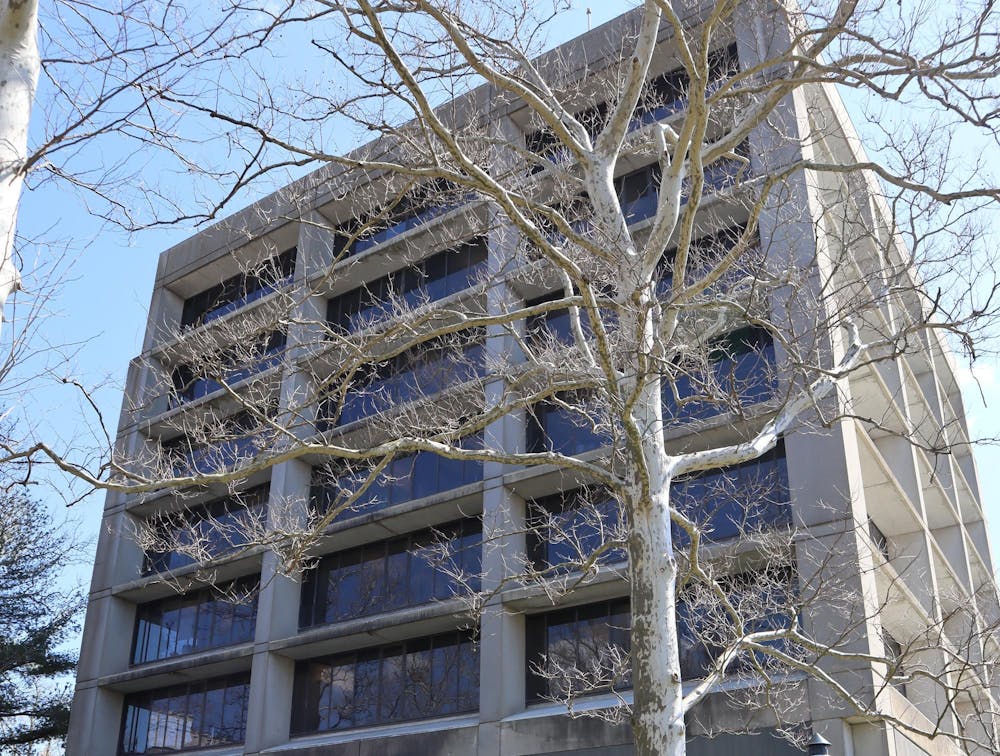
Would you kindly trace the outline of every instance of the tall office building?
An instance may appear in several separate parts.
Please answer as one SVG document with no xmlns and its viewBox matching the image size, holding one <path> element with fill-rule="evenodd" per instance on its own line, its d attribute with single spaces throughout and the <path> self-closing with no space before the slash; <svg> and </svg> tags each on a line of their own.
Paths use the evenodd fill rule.
<svg viewBox="0 0 1000 756">
<path fill-rule="evenodd" d="M 233 483 L 140 495 L 108 494 L 88 608 L 68 745 L 69 754 L 133 754 L 183 751 L 228 754 L 434 754 L 623 756 L 632 752 L 630 727 L 596 718 L 567 716 L 565 705 L 551 701 L 562 683 L 538 673 L 545 660 L 601 643 L 620 650 L 628 647 L 629 599 L 619 551 L 605 556 L 592 576 L 556 603 L 540 588 L 507 580 L 511 564 L 556 565 L 574 550 L 560 523 L 588 547 L 598 538 L 592 525 L 577 529 L 571 514 L 585 475 L 416 453 L 402 454 L 310 547 L 307 570 L 281 570 L 280 540 L 241 547 L 340 502 L 352 481 L 318 452 L 264 467 Z M 369 182 L 325 169 L 257 203 L 165 252 L 160 259 L 142 354 L 130 367 L 117 447 L 121 458 L 164 474 L 211 472 L 291 442 L 244 409 L 215 377 L 191 367 L 195 351 L 215 351 L 228 386 L 247 393 L 297 439 L 320 433 L 354 443 L 375 417 L 419 396 L 446 401 L 457 419 L 465 402 L 505 396 L 507 377 L 490 370 L 546 328 L 552 339 L 570 338 L 565 311 L 543 312 L 513 330 L 491 326 L 457 344 L 435 342 L 383 361 L 344 397 L 320 400 L 316 383 L 339 353 L 314 347 L 315 322 L 344 337 L 392 322 L 389 294 L 431 311 L 496 314 L 516 305 L 543 304 L 562 285 L 485 204 L 460 193 L 415 192 L 369 232 L 352 236 Z M 738 544 L 748 529 L 793 531 L 786 570 L 792 590 L 804 591 L 823 554 L 838 554 L 842 584 L 859 597 L 863 620 L 850 629 L 850 649 L 890 656 L 958 606 L 984 628 L 999 616 L 977 477 L 953 363 L 939 332 L 929 331 L 895 359 L 859 369 L 841 383 L 857 416 L 882 419 L 877 425 L 846 417 L 822 431 L 791 431 L 759 461 L 681 482 L 674 497 L 694 516 L 704 512 L 718 548 L 735 548 L 752 571 L 754 544 Z M 924 676 L 885 681 L 884 667 L 855 658 L 823 662 L 829 674 L 912 728 L 861 716 L 803 675 L 786 680 L 799 696 L 794 723 L 825 735 L 837 755 L 948 754 L 952 746 L 916 735 L 923 728 L 976 735 Z M 739 186 L 810 149 L 831 162 L 854 160 L 852 130 L 834 91 L 816 84 L 775 111 L 793 136 L 776 143 L 773 119 L 753 131 L 744 147 L 709 171 L 704 238 L 722 238 L 748 221 Z M 683 402 L 697 391 L 679 380 L 676 395 L 665 398 L 672 444 L 733 439 L 778 390 L 784 353 L 767 331 L 746 326 L 731 336 L 712 366 L 720 388 L 748 410 L 739 418 L 707 403 Z M 809 183 L 797 172 L 786 180 L 783 203 L 763 207 L 757 249 L 813 261 L 833 259 L 830 238 L 804 207 L 827 207 L 826 221 L 841 228 L 854 219 L 869 229 L 890 224 L 864 183 Z M 606 452 L 604 430 L 580 428 L 555 402 L 500 417 L 467 442 L 515 452 L 553 450 L 594 460 Z M 773 732 L 778 724 L 765 706 L 750 715 L 726 703 L 724 680 L 691 717 L 689 754 L 798 754 Z M 484 109 L 503 134 L 544 158 L 528 173 L 544 192 L 548 161 L 557 166 L 561 156 L 521 102 L 491 100 L 485 87 L 463 98 L 459 109 Z M 651 101 L 636 113 L 634 133 L 683 109 L 685 84 L 665 29 L 650 72 Z M 634 234 L 642 234 L 655 210 L 659 173 L 649 153 L 623 158 L 616 183 Z M 967 657 L 970 697 L 991 695 L 982 639 L 963 644 L 967 628 L 956 620 L 920 658 L 924 669 L 945 674 L 952 653 Z M 625 15 L 570 42 L 550 58 L 599 74 L 608 39 L 621 39 L 636 17 Z M 456 578 L 427 554 L 430 543 L 446 543 L 457 565 L 491 592 L 477 628 L 471 628 Z M 749 19 L 712 53 L 713 69 L 720 74 L 758 59 Z M 626 678 L 575 701 L 576 711 L 605 709 L 629 694 Z M 683 644 L 681 670 L 693 681 L 712 659 L 704 644 Z M 936 455 L 893 432 L 908 428 L 938 434 L 952 453 Z M 768 480 L 767 493 L 722 502 L 712 477 L 739 491 Z M 171 535 L 214 560 L 207 574 L 169 542 Z M 579 109 L 601 118 L 600 89 L 582 86 Z M 138 543 L 132 532 L 149 521 L 165 539 Z M 805 620 L 817 636 L 831 619 L 819 607 Z M 862 281 L 863 258 L 854 269 L 821 274 Z M 746 734 L 700 737 L 717 726 L 746 730 Z"/>
</svg>

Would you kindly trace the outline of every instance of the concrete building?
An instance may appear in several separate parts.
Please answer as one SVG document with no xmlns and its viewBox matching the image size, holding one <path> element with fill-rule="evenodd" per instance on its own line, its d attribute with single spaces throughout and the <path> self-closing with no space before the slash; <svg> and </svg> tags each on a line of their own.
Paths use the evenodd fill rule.
<svg viewBox="0 0 1000 756">
<path fill-rule="evenodd" d="M 279 572 L 277 554 L 265 545 L 240 550 L 232 529 L 279 526 L 274 517 L 297 501 L 321 508 L 331 495 L 319 457 L 298 458 L 254 473 L 240 484 L 139 496 L 108 494 L 95 564 L 68 745 L 69 754 L 192 752 L 299 755 L 428 754 L 623 756 L 632 752 L 629 727 L 591 718 L 569 719 L 563 706 L 545 701 L 546 683 L 530 670 L 556 637 L 578 639 L 600 627 L 611 637 L 628 626 L 628 586 L 611 571 L 554 607 L 540 592 L 502 584 L 506 561 L 481 545 L 482 522 L 508 524 L 511 548 L 554 562 L 551 543 L 526 543 L 517 526 L 538 509 L 559 510 L 576 485 L 551 470 L 445 460 L 423 453 L 406 457 L 370 491 L 367 507 L 337 518 L 318 548 L 316 567 L 291 578 Z M 312 320 L 352 328 L 377 306 L 370 292 L 400 288 L 398 271 L 413 271 L 428 298 L 491 312 L 509 302 L 542 301 L 556 285 L 513 264 L 510 231 L 463 207 L 401 209 L 377 234 L 358 240 L 322 287 L 353 210 L 349 197 L 324 190 L 329 174 L 320 173 L 259 202 L 165 252 L 160 259 L 142 355 L 131 364 L 117 445 L 123 459 L 152 462 L 151 448 L 174 450 L 175 472 L 214 470 L 247 452 L 246 424 L 218 383 L 184 368 L 177 344 L 237 331 L 221 329 L 293 302 L 287 328 L 258 336 L 257 360 L 231 366 L 230 384 L 265 378 L 279 418 L 297 417 L 312 374 L 300 367 Z M 993 566 L 961 399 L 948 347 L 933 331 L 916 351 L 855 373 L 844 385 L 860 415 L 885 419 L 882 429 L 850 419 L 823 433 L 790 433 L 776 451 L 751 467 L 777 476 L 780 494 L 761 522 L 800 528 L 795 554 L 801 575 L 808 575 L 824 548 L 841 552 L 870 617 L 853 641 L 879 655 L 961 604 L 973 605 L 984 628 L 1000 617 L 992 584 Z M 820 88 L 792 98 L 781 112 L 801 138 L 778 146 L 762 127 L 747 145 L 752 175 L 764 175 L 800 150 L 829 150 L 833 160 L 850 158 L 853 131 L 835 94 Z M 833 742 L 832 754 L 898 755 L 952 753 L 951 746 L 851 713 L 803 677 L 801 721 Z M 816 259 L 817 234 L 800 209 L 837 195 L 843 217 L 874 217 L 886 211 L 860 186 L 814 186 L 795 176 L 787 181 L 794 203 L 765 209 L 759 221 L 762 249 L 799 244 L 806 259 Z M 414 555 L 432 527 L 447 537 L 485 586 L 497 586 L 473 644 L 447 577 Z M 510 450 L 544 448 L 591 454 L 601 442 L 570 428 L 554 412 L 501 418 L 486 432 Z M 931 685 L 919 679 L 886 688 L 873 664 L 830 669 L 879 694 L 881 709 L 921 727 L 943 711 Z M 749 722 L 756 733 L 703 739 L 693 724 L 689 754 L 798 754 L 776 737 L 765 711 Z M 130 535 L 136 523 L 175 511 L 160 527 L 189 539 L 200 532 L 207 556 L 221 557 L 207 576 L 179 552 L 143 550 Z M 655 179 L 645 165 L 623 165 L 620 180 L 636 229 L 648 218 Z M 537 152 L 546 149 L 517 103 L 490 103 L 483 89 L 467 97 Z M 744 333 L 732 364 L 749 377 L 782 357 L 768 337 Z M 212 445 L 176 440 L 184 418 L 208 413 L 225 418 L 233 436 Z M 624 16 L 566 45 L 567 59 L 599 68 L 601 41 L 619 36 Z M 891 433 L 894 428 L 934 429 L 954 445 L 952 454 L 933 455 Z M 739 29 L 718 51 L 719 66 L 755 60 L 750 29 Z M 360 401 L 329 427 L 319 406 L 319 430 L 352 432 L 382 407 Z M 666 33 L 652 74 L 669 84 L 675 65 Z M 510 337 L 494 329 L 479 348 L 494 354 L 511 350 Z M 701 707 L 700 722 L 735 716 L 712 696 Z M 817 117 L 836 125 L 822 141 L 805 139 Z M 642 125 L 674 114 L 663 102 L 641 116 Z M 486 272 L 496 285 L 470 298 L 466 291 Z M 583 707 L 608 707 L 616 696 L 596 694 Z M 697 676 L 698 650 L 689 648 L 682 663 Z M 925 654 L 927 669 L 946 668 L 944 646 L 938 659 Z M 750 382 L 748 398 L 755 401 L 771 384 Z M 311 421 L 289 424 L 300 438 L 314 430 Z M 487 393 L 503 387 L 479 373 L 460 377 L 485 380 Z M 713 181 L 723 189 L 733 176 L 723 169 Z M 948 714 L 941 728 L 960 729 Z M 960 647 L 961 628 L 948 629 Z"/>
</svg>

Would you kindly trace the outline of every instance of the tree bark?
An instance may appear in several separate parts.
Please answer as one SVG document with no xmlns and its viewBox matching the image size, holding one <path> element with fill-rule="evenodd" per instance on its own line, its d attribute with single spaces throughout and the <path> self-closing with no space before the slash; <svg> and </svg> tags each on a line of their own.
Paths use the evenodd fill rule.
<svg viewBox="0 0 1000 756">
<path fill-rule="evenodd" d="M 632 625 L 631 645 L 634 695 L 633 728 L 637 756 L 682 756 L 685 752 L 684 706 L 675 615 L 677 564 L 672 551 L 669 509 L 669 485 L 665 485 L 644 508 L 634 508 L 629 543 Z"/>
<path fill-rule="evenodd" d="M 20 287 L 20 275 L 13 260 L 13 248 L 17 211 L 25 173 L 29 120 L 40 69 L 40 61 L 37 40 L 37 0 L 7 0 L 0 12 L 0 245 L 0 311 L 8 296 Z"/>
</svg>

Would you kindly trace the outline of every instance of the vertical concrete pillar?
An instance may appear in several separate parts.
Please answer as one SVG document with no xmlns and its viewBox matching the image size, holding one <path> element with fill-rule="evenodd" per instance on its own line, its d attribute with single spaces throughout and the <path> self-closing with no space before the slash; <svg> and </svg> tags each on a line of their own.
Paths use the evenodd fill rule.
<svg viewBox="0 0 1000 756">
<path fill-rule="evenodd" d="M 97 686 L 95 682 L 78 684 L 73 703 L 67 740 L 68 744 L 85 744 L 85 751 L 79 751 L 80 754 L 115 754 L 119 752 L 119 745 L 123 712 L 123 695 Z M 67 753 L 75 753 L 71 749 Z"/>
<path fill-rule="evenodd" d="M 263 557 L 250 693 L 248 705 L 246 752 L 251 753 L 286 742 L 289 734 L 294 673 L 294 661 L 269 651 L 271 641 L 292 636 L 298 631 L 298 614 L 300 595 L 300 575 L 286 575 L 288 565 L 281 564 L 277 553 L 267 552 Z M 305 520 L 312 467 L 303 462 L 293 460 L 273 467 L 268 516 L 269 527 L 284 529 L 303 524 Z"/>
</svg>

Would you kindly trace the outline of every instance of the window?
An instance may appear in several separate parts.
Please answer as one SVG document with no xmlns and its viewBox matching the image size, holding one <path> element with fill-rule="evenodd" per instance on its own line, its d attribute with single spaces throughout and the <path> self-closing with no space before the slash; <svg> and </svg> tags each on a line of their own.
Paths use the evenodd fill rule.
<svg viewBox="0 0 1000 756">
<path fill-rule="evenodd" d="M 569 153 L 560 140 L 547 127 L 532 132 L 526 135 L 525 142 L 528 151 L 544 158 L 550 163 L 559 163 L 568 157 Z M 592 139 L 596 138 L 606 121 L 608 113 L 608 106 L 604 101 L 584 109 L 574 114 L 575 118 L 583 125 Z M 530 173 L 537 173 L 545 167 L 541 164 L 534 164 L 531 169 Z"/>
<path fill-rule="evenodd" d="M 210 474 L 231 469 L 240 463 L 251 459 L 267 447 L 274 434 L 273 429 L 264 427 L 257 412 L 245 410 L 221 419 L 208 418 L 203 434 L 212 436 L 211 440 L 193 440 L 190 436 L 185 435 L 160 443 L 164 453 L 170 461 L 175 476 Z"/>
<path fill-rule="evenodd" d="M 361 222 L 353 221 L 341 227 L 337 235 L 336 248 L 339 254 L 346 256 L 356 255 L 399 236 L 408 231 L 460 206 L 469 200 L 468 194 L 459 191 L 457 187 L 445 181 L 437 180 L 412 190 L 384 211 L 381 216 L 376 214 Z M 350 237 L 365 224 L 369 226 L 348 248 L 343 248 Z"/>
<path fill-rule="evenodd" d="M 742 631 L 734 626 L 732 618 L 713 593 L 704 585 L 692 585 L 680 595 L 676 604 L 678 637 L 682 679 L 698 679 L 706 675 L 723 652 L 745 633 L 765 632 L 789 627 L 797 611 L 794 602 L 793 575 L 787 567 L 775 566 L 728 576 L 719 581 L 728 596 L 730 604 L 738 613 L 743 626 Z M 727 674 L 752 671 L 757 663 L 766 670 L 776 671 L 784 667 L 778 660 L 762 652 L 742 651 L 727 667 Z M 774 640 L 764 643 L 795 657 L 796 651 L 786 640 Z"/>
<path fill-rule="evenodd" d="M 340 516 L 346 518 L 365 512 L 374 512 L 391 506 L 481 481 L 483 477 L 483 462 L 475 460 L 459 460 L 447 458 L 430 452 L 420 452 L 396 457 L 384 472 Z M 312 487 L 312 504 L 316 511 L 323 513 L 340 506 L 363 485 L 369 471 L 365 466 L 350 468 L 317 470 Z M 458 441 L 459 448 L 474 449 L 482 447 L 482 436 L 477 434 Z"/>
<path fill-rule="evenodd" d="M 873 545 L 876 547 L 880 555 L 888 562 L 890 561 L 890 555 L 888 539 L 885 535 L 872 519 L 869 517 L 868 522 L 869 535 Z"/>
<path fill-rule="evenodd" d="M 661 173 L 659 164 L 652 164 L 615 179 L 615 185 L 622 211 L 628 223 L 636 223 L 651 217 L 655 214 L 657 207 Z"/>
<path fill-rule="evenodd" d="M 529 556 L 536 568 L 562 567 L 569 569 L 588 559 L 605 543 L 623 537 L 619 530 L 623 515 L 620 506 L 607 492 L 600 489 L 577 489 L 528 502 L 528 522 L 527 543 Z M 614 548 L 602 553 L 598 561 L 603 564 L 618 562 L 627 558 L 624 548 Z"/>
<path fill-rule="evenodd" d="M 222 558 L 239 550 L 245 543 L 253 522 L 261 520 L 264 516 L 270 487 L 265 485 L 194 508 L 155 517 L 147 524 L 156 530 L 156 541 L 164 547 L 177 543 L 182 544 L 197 544 L 200 550 L 215 558 Z M 162 551 L 146 552 L 143 567 L 144 575 L 176 569 L 192 564 L 192 557 L 175 549 L 166 548 Z"/>
<path fill-rule="evenodd" d="M 772 450 L 759 458 L 740 465 L 713 470 L 676 480 L 672 484 L 671 495 L 674 506 L 702 529 L 702 537 L 707 541 L 722 541 L 769 527 L 790 524 L 789 492 L 784 445 L 782 441 Z M 673 539 L 677 545 L 688 545 L 689 538 L 683 529 L 673 523 Z"/>
<path fill-rule="evenodd" d="M 448 715 L 475 711 L 479 704 L 479 653 L 470 636 L 462 631 L 320 659 L 301 662 L 296 667 L 293 697 L 291 735 L 295 735 Z"/>
<path fill-rule="evenodd" d="M 254 270 L 236 275 L 185 300 L 181 320 L 181 327 L 193 327 L 218 318 L 244 306 L 276 290 L 290 281 L 294 274 L 297 251 L 294 247 L 264 262 Z"/>
<path fill-rule="evenodd" d="M 223 382 L 231 386 L 255 374 L 262 372 L 279 363 L 286 344 L 286 334 L 282 331 L 273 331 L 266 334 L 248 346 L 244 345 L 226 351 L 214 359 L 216 364 L 222 368 L 220 380 L 200 372 L 188 365 L 181 365 L 172 372 L 172 380 L 174 391 L 171 397 L 171 406 L 178 406 L 210 394 L 221 388 Z"/>
<path fill-rule="evenodd" d="M 534 615 L 526 617 L 527 699 L 533 701 L 595 693 L 607 690 L 623 690 L 631 687 L 630 671 L 619 664 L 629 654 L 631 621 L 628 598 Z"/>
<path fill-rule="evenodd" d="M 433 340 L 416 346 L 384 362 L 367 366 L 368 373 L 355 380 L 338 407 L 331 396 L 322 402 L 319 413 L 318 429 L 322 432 L 330 427 L 348 425 L 409 402 L 432 396 L 443 390 L 484 376 L 486 372 L 484 342 L 486 332 L 482 329 L 471 329 L 455 338 Z"/>
<path fill-rule="evenodd" d="M 630 127 L 632 129 L 667 118 L 686 105 L 689 79 L 684 68 L 677 68 L 651 79 L 636 110 L 636 115 Z M 736 43 L 709 54 L 709 93 L 716 89 L 721 83 L 739 71 L 739 64 Z"/>
<path fill-rule="evenodd" d="M 700 365 L 678 365 L 675 374 L 663 377 L 662 398 L 665 419 L 683 422 L 708 419 L 726 411 L 739 412 L 772 398 L 776 389 L 774 338 L 763 328 L 748 327 L 733 332 L 716 341 L 710 352 L 707 371 Z"/>
<path fill-rule="evenodd" d="M 571 344 L 575 342 L 568 308 L 548 311 L 542 314 L 530 316 L 526 321 L 526 333 L 530 342 L 537 342 L 546 338 L 554 339 L 564 344 Z M 528 308 L 565 297 L 562 292 L 558 291 L 524 303 Z M 580 307 L 581 324 L 586 334 L 588 330 L 588 324 L 586 312 Z"/>
<path fill-rule="evenodd" d="M 734 186 L 751 176 L 749 162 L 750 151 L 748 142 L 744 141 L 737 145 L 733 152 L 736 157 L 720 158 L 707 165 L 703 165 L 703 175 L 704 183 L 702 191 L 706 194 L 721 191 Z M 688 176 L 682 183 L 682 200 L 686 201 L 690 193 L 691 180 Z"/>
<path fill-rule="evenodd" d="M 709 471 L 673 480 L 670 499 L 675 507 L 700 527 L 704 541 L 716 542 L 791 522 L 790 501 L 784 445 L 781 441 L 776 448 L 759 458 L 743 464 Z M 562 566 L 568 569 L 577 566 L 610 541 L 623 540 L 621 529 L 624 513 L 616 501 L 600 489 L 576 489 L 528 502 L 528 554 L 537 569 Z M 613 548 L 600 555 L 599 563 L 614 563 L 628 558 L 624 548 Z M 690 543 L 687 533 L 676 524 L 671 524 L 674 546 L 683 547 Z"/>
<path fill-rule="evenodd" d="M 907 696 L 906 673 L 903 664 L 903 652 L 901 644 L 888 632 L 883 631 L 883 642 L 887 663 L 887 674 L 889 683 L 900 692 L 903 696 Z"/>
<path fill-rule="evenodd" d="M 526 427 L 526 450 L 533 453 L 549 451 L 571 456 L 583 453 L 609 444 L 612 438 L 606 429 L 595 427 L 589 410 L 594 409 L 584 392 L 558 394 L 555 401 L 544 401 L 537 404 L 529 411 Z"/>
<path fill-rule="evenodd" d="M 586 695 L 631 687 L 631 672 L 627 657 L 631 649 L 631 616 L 629 599 L 623 598 L 601 603 L 569 608 L 526 617 L 527 699 L 533 701 Z M 730 616 L 707 588 L 699 586 L 685 591 L 677 600 L 676 617 L 681 674 L 683 680 L 699 679 L 706 675 L 725 648 L 738 638 Z M 751 633 L 788 627 L 791 621 L 792 575 L 788 569 L 775 567 L 728 576 L 720 582 L 740 616 L 745 631 Z M 736 657 L 727 669 L 728 674 L 752 669 L 752 659 L 766 669 L 774 669 L 781 664 L 761 652 L 752 657 L 746 651 Z M 776 640 L 767 643 L 794 655 L 786 641 Z"/>
<path fill-rule="evenodd" d="M 693 283 L 703 274 L 714 266 L 716 262 L 730 252 L 745 232 L 745 225 L 734 225 L 692 240 L 690 244 L 687 266 L 687 280 Z M 762 258 L 759 249 L 759 240 L 754 237 L 749 242 L 738 263 L 731 266 L 710 291 L 720 287 L 729 287 L 736 280 L 759 273 Z M 664 298 L 669 294 L 672 283 L 672 270 L 677 248 L 670 248 L 662 255 L 655 271 L 657 296 Z"/>
<path fill-rule="evenodd" d="M 139 664 L 254 640 L 257 601 L 257 580 L 253 577 L 211 589 L 143 604 L 138 607 L 131 664 Z"/>
<path fill-rule="evenodd" d="M 629 132 L 651 123 L 666 119 L 684 107 L 688 99 L 689 78 L 684 68 L 677 68 L 657 76 L 648 81 L 629 125 Z M 713 51 L 709 54 L 709 77 L 708 94 L 712 93 L 726 80 L 739 71 L 737 47 L 734 43 L 724 48 Z M 543 128 L 527 134 L 525 140 L 527 150 L 553 163 L 558 163 L 567 158 L 567 150 L 549 129 Z M 608 118 L 608 105 L 604 101 L 576 113 L 574 117 L 584 125 L 592 139 L 596 137 Z M 531 173 L 542 171 L 543 165 L 532 165 Z"/>
<path fill-rule="evenodd" d="M 467 519 L 424 531 L 332 554 L 321 559 L 316 568 L 306 573 L 302 588 L 300 611 L 300 627 L 311 627 L 449 598 L 465 589 L 448 574 L 448 570 L 459 570 L 463 576 L 469 576 L 473 589 L 478 591 L 478 577 L 481 571 L 481 522 L 477 519 Z"/>
<path fill-rule="evenodd" d="M 657 209 L 661 179 L 661 172 L 659 164 L 651 164 L 615 179 L 615 184 L 621 208 L 627 222 L 633 224 L 654 216 Z M 721 158 L 704 167 L 704 192 L 720 191 L 733 186 L 748 176 L 749 171 L 747 162 L 738 158 L 749 159 L 749 145 L 745 142 L 739 145 L 735 151 L 737 158 Z M 690 192 L 690 176 L 682 183 L 682 197 L 685 202 Z"/>
<path fill-rule="evenodd" d="M 333 298 L 328 302 L 327 319 L 331 327 L 349 333 L 375 325 L 392 316 L 394 298 L 410 307 L 442 299 L 471 287 L 486 268 L 487 250 L 485 238 L 477 238 L 451 249 L 436 253 L 414 265 L 397 271 Z"/>
<path fill-rule="evenodd" d="M 122 756 L 241 744 L 245 739 L 247 705 L 249 694 L 249 673 L 145 692 L 126 696 L 121 745 Z"/>
</svg>

